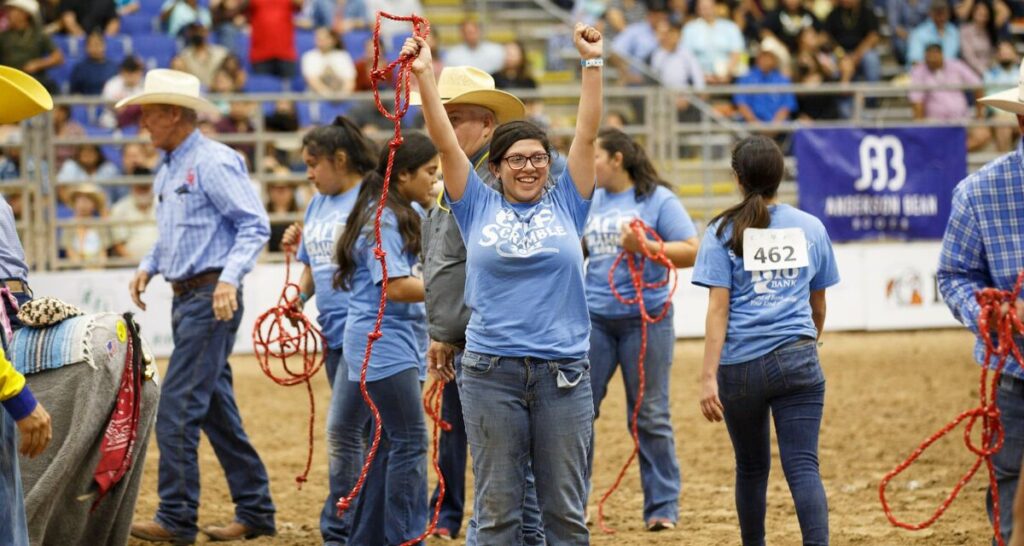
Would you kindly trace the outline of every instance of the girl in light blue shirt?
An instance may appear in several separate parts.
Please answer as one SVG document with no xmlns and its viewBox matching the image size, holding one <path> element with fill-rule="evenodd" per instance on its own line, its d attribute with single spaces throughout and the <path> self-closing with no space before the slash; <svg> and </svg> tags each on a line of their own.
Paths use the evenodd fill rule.
<svg viewBox="0 0 1024 546">
<path fill-rule="evenodd" d="M 425 134 L 412 132 L 404 135 L 405 141 L 396 151 L 387 202 L 381 218 L 381 245 L 386 254 L 387 278 L 386 305 L 381 328 L 382 336 L 374 344 L 367 371 L 367 390 L 380 411 L 382 428 L 381 446 L 369 480 L 353 508 L 348 544 L 400 544 L 420 535 L 427 524 L 427 431 L 421 403 L 421 382 L 425 379 L 427 339 L 423 284 L 420 261 L 420 220 L 424 207 L 432 203 L 431 190 L 439 171 L 438 151 Z M 352 383 L 358 382 L 369 336 L 376 322 L 385 272 L 376 256 L 374 222 L 390 149 L 383 149 L 376 172 L 364 180 L 335 252 L 338 268 L 334 285 L 351 293 L 344 335 L 344 359 L 348 367 L 338 370 L 339 379 L 344 373 Z M 341 438 L 347 442 L 342 448 L 345 462 L 359 468 L 363 445 L 350 441 L 372 425 L 370 413 L 360 396 L 348 396 L 342 403 L 337 420 Z"/>
<path fill-rule="evenodd" d="M 805 545 L 827 545 L 829 539 L 827 503 L 818 464 L 818 441 L 826 384 L 818 359 L 816 339 L 820 336 L 825 321 L 825 290 L 840 281 L 828 234 L 819 219 L 789 206 L 776 203 L 776 195 L 784 170 L 784 156 L 772 139 L 760 135 L 741 140 L 733 150 L 732 167 L 744 197 L 742 201 L 714 218 L 706 231 L 694 266 L 693 283 L 710 288 L 700 407 L 708 421 L 725 421 L 737 459 L 735 495 L 743 545 L 764 545 L 767 482 L 771 461 L 769 417 L 774 420 L 783 470 L 790 487 Z"/>
<path fill-rule="evenodd" d="M 593 399 L 596 416 L 616 368 L 621 367 L 630 419 L 639 388 L 638 362 L 642 341 L 642 320 L 638 304 L 625 305 L 616 298 L 609 283 L 609 273 L 616 258 L 624 250 L 637 253 L 644 247 L 656 253 L 660 245 L 645 235 L 638 238 L 627 225 L 636 217 L 656 231 L 664 243 L 664 251 L 675 267 L 691 267 L 699 247 L 695 226 L 678 198 L 660 177 L 641 146 L 619 129 L 604 129 L 599 134 L 595 166 L 598 184 L 584 233 L 584 240 L 589 257 L 586 273 L 586 293 L 592 327 L 590 353 Z M 654 531 L 674 528 L 678 518 L 680 475 L 669 408 L 669 388 L 674 345 L 673 312 L 669 311 L 660 322 L 649 325 L 645 361 L 645 394 L 638 420 L 641 482 L 644 493 L 644 521 L 647 529 Z M 646 312 L 655 317 L 661 312 L 669 297 L 670 285 L 644 290 Z M 634 299 L 636 295 L 626 262 L 622 261 L 614 272 L 615 291 L 625 299 Z M 644 268 L 644 282 L 653 284 L 666 279 L 667 269 L 649 261 Z"/>
</svg>

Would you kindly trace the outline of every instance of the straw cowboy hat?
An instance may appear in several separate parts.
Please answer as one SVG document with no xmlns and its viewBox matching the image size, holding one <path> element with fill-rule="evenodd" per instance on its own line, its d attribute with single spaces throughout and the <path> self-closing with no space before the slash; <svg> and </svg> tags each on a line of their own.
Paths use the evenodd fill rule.
<svg viewBox="0 0 1024 546">
<path fill-rule="evenodd" d="M 765 38 L 761 41 L 759 51 L 762 53 L 767 53 L 775 56 L 781 70 L 786 71 L 791 61 L 790 53 L 784 44 L 776 38 L 770 36 Z"/>
<path fill-rule="evenodd" d="M 525 108 L 522 102 L 512 94 L 495 89 L 494 79 L 487 73 L 474 67 L 465 66 L 443 67 L 437 85 L 442 104 L 464 104 L 480 106 L 494 111 L 498 124 L 525 118 Z M 412 92 L 410 98 L 410 105 L 422 105 L 420 93 Z"/>
<path fill-rule="evenodd" d="M 71 199 L 73 200 L 80 195 L 87 197 L 92 200 L 97 212 L 102 214 L 105 210 L 106 206 L 106 196 L 102 189 L 97 185 L 93 183 L 82 183 L 73 187 L 71 191 Z"/>
<path fill-rule="evenodd" d="M 123 99 L 116 103 L 115 108 L 121 108 L 132 105 L 160 104 L 165 105 L 174 105 L 194 110 L 201 113 L 219 114 L 219 110 L 211 102 L 200 96 L 200 80 L 194 75 L 179 71 L 167 69 L 155 69 L 147 72 L 143 86 L 143 92 Z"/>
<path fill-rule="evenodd" d="M 53 109 L 53 101 L 48 91 L 33 77 L 12 67 L 0 65 L 0 124 L 15 123 Z"/>
<path fill-rule="evenodd" d="M 39 14 L 39 3 L 35 0 L 8 0 L 4 3 L 4 7 L 20 9 L 33 17 L 37 17 Z"/>
<path fill-rule="evenodd" d="M 1019 82 L 1018 87 L 986 96 L 978 101 L 982 104 L 1017 115 L 1024 115 L 1024 60 L 1022 60 L 1019 71 Z"/>
</svg>

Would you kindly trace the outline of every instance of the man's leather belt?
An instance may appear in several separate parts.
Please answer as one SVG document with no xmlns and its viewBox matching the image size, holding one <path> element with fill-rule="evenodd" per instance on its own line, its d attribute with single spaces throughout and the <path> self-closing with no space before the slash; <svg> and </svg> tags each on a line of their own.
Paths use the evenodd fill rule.
<svg viewBox="0 0 1024 546">
<path fill-rule="evenodd" d="M 15 279 L 7 279 L 0 281 L 13 293 L 22 293 L 31 294 L 31 291 L 27 283 L 23 281 Z"/>
<path fill-rule="evenodd" d="M 216 283 L 219 279 L 222 270 L 218 269 L 204 272 L 189 278 L 178 281 L 172 282 L 171 285 L 174 296 L 179 296 L 187 292 Z"/>
</svg>

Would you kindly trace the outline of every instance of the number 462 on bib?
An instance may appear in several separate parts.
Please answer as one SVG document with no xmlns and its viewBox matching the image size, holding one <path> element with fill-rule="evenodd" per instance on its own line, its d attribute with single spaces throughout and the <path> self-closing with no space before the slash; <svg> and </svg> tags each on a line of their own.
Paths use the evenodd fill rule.
<svg viewBox="0 0 1024 546">
<path fill-rule="evenodd" d="M 803 268 L 809 266 L 808 247 L 804 231 L 799 228 L 768 229 L 746 228 L 743 235 L 743 248 L 744 270 L 749 271 L 766 271 L 773 270 Z"/>
</svg>

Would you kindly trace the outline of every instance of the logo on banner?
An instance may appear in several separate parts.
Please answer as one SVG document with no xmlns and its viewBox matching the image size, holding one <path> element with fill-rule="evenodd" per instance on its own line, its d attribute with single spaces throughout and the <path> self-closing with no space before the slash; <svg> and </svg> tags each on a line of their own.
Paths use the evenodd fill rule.
<svg viewBox="0 0 1024 546">
<path fill-rule="evenodd" d="M 854 188 L 859 191 L 873 190 L 877 192 L 886 191 L 899 191 L 904 185 L 906 181 L 906 169 L 903 144 L 897 137 L 890 135 L 877 136 L 873 135 L 867 135 L 860 141 L 859 152 L 861 173 L 860 178 L 855 181 Z"/>
<path fill-rule="evenodd" d="M 900 307 L 921 307 L 927 304 L 931 305 L 941 303 L 941 298 L 937 285 L 937 278 L 933 275 L 924 274 L 918 269 L 914 267 L 908 267 L 889 276 L 886 282 L 885 291 L 886 300 Z"/>
</svg>

